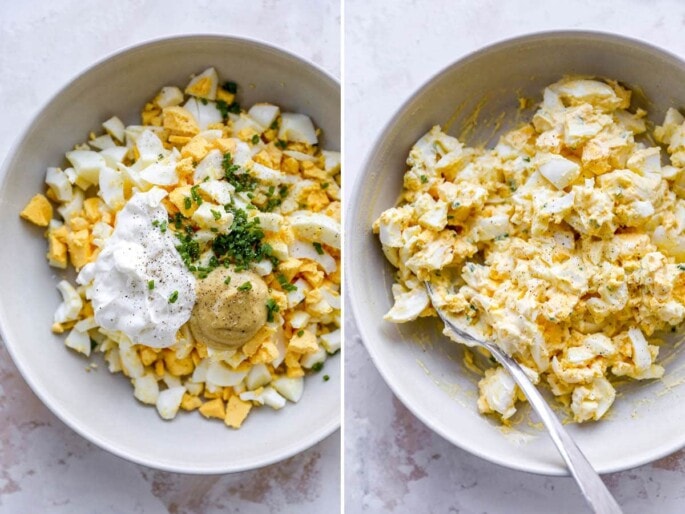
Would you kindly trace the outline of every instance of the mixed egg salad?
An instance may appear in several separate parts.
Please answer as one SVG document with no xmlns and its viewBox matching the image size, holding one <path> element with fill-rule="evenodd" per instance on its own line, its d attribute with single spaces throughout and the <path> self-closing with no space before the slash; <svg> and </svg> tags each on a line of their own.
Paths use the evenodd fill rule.
<svg viewBox="0 0 685 514">
<path fill-rule="evenodd" d="M 546 88 L 531 121 L 501 137 L 494 148 L 469 148 L 435 126 L 416 143 L 409 154 L 400 203 L 384 212 L 374 225 L 386 257 L 397 269 L 393 306 L 384 319 L 398 324 L 436 314 L 432 307 L 441 309 L 465 331 L 494 342 L 521 364 L 533 383 L 545 382 L 578 422 L 602 419 L 616 398 L 615 383 L 618 378 L 661 379 L 664 369 L 657 361 L 663 331 L 676 329 L 685 317 L 685 117 L 669 108 L 662 125 L 650 128 L 643 109 L 630 109 L 632 92 L 613 81 L 568 76 Z M 508 420 L 516 411 L 516 403 L 525 399 L 503 367 L 487 368 L 479 382 L 478 410 Z M 432 306 L 423 282 L 430 279 L 436 291 Z M 662 149 L 671 163 L 662 166 Z"/>
<path fill-rule="evenodd" d="M 164 87 L 142 108 L 142 124 L 127 126 L 115 116 L 104 122 L 102 135 L 90 134 L 89 141 L 66 153 L 66 167 L 48 167 L 45 193 L 34 196 L 19 215 L 46 230 L 49 265 L 63 270 L 72 265 L 77 273 L 75 283 L 62 279 L 57 287 L 63 299 L 54 316 L 53 332 L 66 334 L 66 346 L 87 356 L 100 351 L 112 373 L 121 372 L 132 381 L 134 397 L 144 404 L 155 405 L 161 418 L 173 419 L 181 409 L 220 419 L 229 427 L 239 428 L 253 407 L 265 405 L 277 410 L 302 398 L 305 373 L 321 371 L 327 358 L 340 349 L 340 154 L 319 149 L 319 132 L 306 114 L 282 112 L 278 106 L 260 102 L 245 110 L 236 102 L 237 84 L 221 81 L 213 67 L 193 77 L 184 91 L 175 86 Z M 323 370 L 317 380 L 330 380 Z"/>
</svg>

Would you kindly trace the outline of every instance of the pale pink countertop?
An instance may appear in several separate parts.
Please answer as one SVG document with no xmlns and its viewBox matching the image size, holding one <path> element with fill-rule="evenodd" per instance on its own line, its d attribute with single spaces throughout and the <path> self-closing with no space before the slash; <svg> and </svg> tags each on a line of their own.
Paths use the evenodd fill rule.
<svg viewBox="0 0 685 514">
<path fill-rule="evenodd" d="M 340 436 L 339 431 L 306 452 L 278 464 L 250 472 L 221 476 L 192 476 L 156 471 L 124 461 L 90 444 L 52 415 L 26 385 L 0 342 L 0 513 L 42 512 L 71 514 L 92 513 L 245 513 L 266 514 L 286 512 L 313 513 L 338 512 L 340 499 Z M 19 2 L 3 2 L 0 20 L 0 95 L 3 105 L 0 117 L 0 159 L 35 112 L 53 94 L 81 70 L 117 49 L 160 36 L 189 33 L 220 33 L 247 36 L 271 42 L 319 64 L 335 76 L 340 76 L 339 34 L 340 30 L 339 2 L 335 0 L 291 0 L 287 2 L 246 0 L 175 2 L 167 0 L 92 0 L 88 2 L 73 0 L 26 0 Z"/>
</svg>

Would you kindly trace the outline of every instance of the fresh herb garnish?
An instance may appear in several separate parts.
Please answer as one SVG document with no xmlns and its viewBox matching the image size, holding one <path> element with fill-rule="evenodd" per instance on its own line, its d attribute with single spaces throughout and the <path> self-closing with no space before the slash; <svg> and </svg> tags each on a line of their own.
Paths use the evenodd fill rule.
<svg viewBox="0 0 685 514">
<path fill-rule="evenodd" d="M 421 183 L 425 183 L 424 184 L 428 182 L 428 177 L 425 175 L 421 175 L 420 178 Z"/>
<path fill-rule="evenodd" d="M 228 113 L 236 114 L 240 114 L 240 105 L 235 101 L 230 104 L 222 100 L 217 100 L 215 105 L 217 109 L 221 114 L 225 121 L 228 117 Z"/>
<path fill-rule="evenodd" d="M 184 206 L 186 210 L 190 209 L 192 206 L 192 201 L 190 197 L 185 197 L 184 200 Z"/>
<path fill-rule="evenodd" d="M 328 375 L 324 375 L 323 378 L 324 381 L 326 382 L 330 380 L 330 376 Z"/>
<path fill-rule="evenodd" d="M 191 187 L 191 197 L 194 202 L 199 206 L 202 205 L 203 201 L 198 191 L 199 186 L 197 185 Z"/>
<path fill-rule="evenodd" d="M 227 81 L 222 85 L 223 89 L 232 94 L 236 94 L 237 93 L 237 89 L 238 87 L 236 82 L 231 81 Z"/>
<path fill-rule="evenodd" d="M 179 294 L 178 291 L 173 291 L 171 295 L 169 296 L 168 301 L 168 302 L 172 304 L 176 302 L 178 298 Z"/>
<path fill-rule="evenodd" d="M 300 330 L 297 332 L 297 336 L 299 337 L 302 337 L 304 334 L 304 330 Z"/>
<path fill-rule="evenodd" d="M 153 290 L 155 286 L 155 281 L 153 280 L 149 280 L 147 286 L 148 284 L 148 290 Z"/>
<path fill-rule="evenodd" d="M 329 187 L 329 183 L 327 182 L 320 185 L 321 189 L 325 189 L 324 190 L 328 188 Z"/>
<path fill-rule="evenodd" d="M 317 254 L 322 255 L 324 254 L 324 251 L 321 244 L 317 242 L 314 242 L 312 243 L 317 253 Z"/>
<path fill-rule="evenodd" d="M 256 145 L 260 140 L 260 139 L 259 135 L 255 134 L 252 138 L 251 141 L 253 145 Z"/>
<path fill-rule="evenodd" d="M 252 285 L 250 281 L 247 281 L 237 288 L 240 291 L 249 291 L 252 289 Z"/>
<path fill-rule="evenodd" d="M 222 216 L 220 212 L 213 209 L 209 209 L 212 214 L 215 220 L 220 220 Z"/>
<path fill-rule="evenodd" d="M 322 362 L 317 362 L 311 367 L 312 371 L 317 372 L 321 371 L 323 369 L 324 365 L 324 363 Z"/>
<path fill-rule="evenodd" d="M 284 141 L 279 139 L 279 140 L 276 141 L 275 146 L 282 150 L 283 150 L 287 147 L 287 143 Z"/>
<path fill-rule="evenodd" d="M 277 279 L 283 290 L 289 292 L 297 290 L 297 286 L 291 284 L 283 274 L 278 274 Z"/>
<path fill-rule="evenodd" d="M 223 158 L 222 165 L 226 180 L 235 188 L 236 192 L 253 191 L 257 185 L 257 180 L 253 178 L 250 174 L 244 171 L 241 172 L 240 166 L 234 164 L 232 156 L 230 153 L 226 153 Z"/>
<path fill-rule="evenodd" d="M 227 285 L 229 285 L 231 281 L 231 276 L 227 276 L 225 280 L 224 279 L 224 284 Z"/>
<path fill-rule="evenodd" d="M 280 310 L 278 305 L 274 299 L 273 298 L 269 298 L 266 303 L 267 313 L 267 321 L 271 323 L 274 319 L 274 313 L 276 313 Z"/>
<path fill-rule="evenodd" d="M 260 226 L 259 217 L 248 219 L 246 212 L 241 209 L 233 209 L 234 218 L 230 234 L 219 234 L 212 243 L 212 249 L 216 257 L 222 260 L 227 261 L 239 268 L 246 269 L 250 263 L 260 261 L 268 257 L 275 265 L 279 262 L 272 254 L 274 249 L 267 244 L 263 244 L 264 233 Z"/>
<path fill-rule="evenodd" d="M 192 236 L 195 232 L 190 228 L 190 233 L 185 234 L 177 233 L 176 235 L 180 242 L 176 247 L 184 263 L 190 271 L 194 271 L 191 267 L 191 263 L 199 258 L 200 254 L 200 247 L 199 242 L 194 240 Z"/>
</svg>

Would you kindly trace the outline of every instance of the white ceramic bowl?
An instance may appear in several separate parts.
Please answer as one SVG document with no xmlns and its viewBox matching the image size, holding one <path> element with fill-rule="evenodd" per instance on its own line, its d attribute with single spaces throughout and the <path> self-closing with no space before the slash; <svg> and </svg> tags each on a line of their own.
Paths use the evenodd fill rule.
<svg viewBox="0 0 685 514">
<path fill-rule="evenodd" d="M 91 130 L 100 131 L 102 122 L 116 113 L 126 124 L 139 123 L 139 110 L 163 85 L 186 85 L 189 75 L 214 65 L 222 79 L 235 81 L 240 85 L 238 100 L 246 107 L 257 101 L 270 101 L 290 111 L 307 113 L 324 132 L 323 148 L 340 149 L 340 90 L 338 82 L 322 70 L 296 56 L 260 42 L 230 37 L 201 35 L 158 40 L 122 51 L 92 66 L 57 93 L 38 114 L 5 160 L 0 179 L 0 232 L 9 244 L 0 256 L 0 322 L 4 341 L 20 371 L 35 393 L 62 420 L 87 439 L 121 457 L 156 468 L 187 473 L 227 473 L 259 467 L 292 456 L 331 434 L 340 425 L 340 357 L 334 357 L 324 367 L 331 380 L 324 382 L 319 374 L 306 379 L 303 399 L 277 412 L 267 408 L 255 409 L 241 429 L 234 431 L 217 422 L 209 422 L 196 413 L 181 413 L 172 422 L 161 421 L 154 408 L 135 401 L 130 383 L 124 376 L 110 374 L 102 364 L 96 372 L 85 373 L 86 360 L 63 346 L 63 338 L 50 333 L 51 320 L 61 297 L 54 287 L 61 275 L 47 265 L 42 231 L 20 220 L 17 214 L 32 195 L 44 189 L 45 167 L 62 163 L 66 151 L 85 139 Z"/>
<path fill-rule="evenodd" d="M 582 74 L 614 78 L 629 85 L 639 86 L 648 99 L 649 119 L 660 123 L 668 106 L 685 107 L 685 63 L 674 56 L 646 44 L 613 35 L 581 32 L 558 32 L 532 35 L 503 42 L 469 55 L 437 74 L 414 94 L 392 118 L 376 142 L 357 181 L 346 222 L 346 255 L 356 257 L 346 261 L 347 294 L 361 335 L 378 370 L 401 401 L 430 428 L 458 446 L 495 463 L 517 469 L 552 475 L 565 474 L 567 469 L 544 431 L 529 426 L 525 420 L 505 435 L 495 420 L 477 414 L 477 377 L 462 366 L 462 347 L 441 336 L 435 319 L 399 325 L 384 322 L 382 317 L 393 304 L 390 291 L 394 272 L 382 254 L 377 238 L 371 232 L 371 224 L 383 210 L 394 205 L 399 195 L 409 149 L 432 125 L 452 122 L 449 133 L 457 136 L 473 112 L 478 122 L 465 142 L 472 145 L 495 142 L 494 132 L 513 128 L 512 123 L 498 128 L 495 124 L 500 112 L 508 113 L 507 121 L 515 120 L 519 95 L 540 99 L 542 88 L 567 74 Z M 607 418 L 601 422 L 567 426 L 597 470 L 603 473 L 634 467 L 669 454 L 685 445 L 685 388 L 679 385 L 685 380 L 685 353 L 664 348 L 666 375 L 662 381 L 635 383 L 619 388 L 619 396 Z"/>
</svg>

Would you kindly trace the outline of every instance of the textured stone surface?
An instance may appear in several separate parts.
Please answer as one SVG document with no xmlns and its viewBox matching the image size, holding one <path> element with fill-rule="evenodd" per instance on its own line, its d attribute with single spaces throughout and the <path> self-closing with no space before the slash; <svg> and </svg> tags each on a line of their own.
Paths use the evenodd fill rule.
<svg viewBox="0 0 685 514">
<path fill-rule="evenodd" d="M 410 94 L 439 70 L 464 55 L 490 43 L 520 34 L 553 29 L 587 29 L 616 32 L 641 39 L 685 57 L 685 5 L 672 0 L 647 2 L 602 0 L 555 2 L 520 0 L 507 2 L 454 0 L 375 2 L 347 0 L 345 10 L 345 117 L 347 185 L 351 185 L 373 142 L 389 118 Z M 574 513 L 587 511 L 574 482 L 567 478 L 550 478 L 513 471 L 491 464 L 451 445 L 424 426 L 391 393 L 376 370 L 349 320 L 346 333 L 346 398 L 345 445 L 346 509 L 349 513 L 367 512 L 484 513 Z M 657 512 L 682 513 L 685 503 L 685 452 L 681 451 L 648 466 L 607 476 L 606 481 L 627 513 Z"/>
<path fill-rule="evenodd" d="M 124 461 L 88 443 L 51 414 L 32 393 L 15 368 L 4 346 L 0 348 L 0 513 L 37 512 L 64 513 L 243 513 L 265 514 L 297 511 L 303 513 L 337 512 L 340 493 L 340 437 L 337 433 L 305 452 L 286 461 L 259 470 L 231 475 L 200 477 L 156 471 Z M 337 0 L 245 1 L 210 1 L 176 2 L 160 0 L 74 1 L 29 0 L 3 4 L 0 24 L 0 95 L 4 102 L 0 119 L 0 156 L 4 156 L 16 137 L 40 106 L 79 71 L 117 49 L 152 38 L 182 33 L 222 33 L 248 36 L 274 43 L 309 59 L 339 77 L 340 58 L 339 51 L 340 18 Z"/>
</svg>

